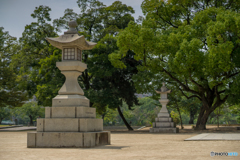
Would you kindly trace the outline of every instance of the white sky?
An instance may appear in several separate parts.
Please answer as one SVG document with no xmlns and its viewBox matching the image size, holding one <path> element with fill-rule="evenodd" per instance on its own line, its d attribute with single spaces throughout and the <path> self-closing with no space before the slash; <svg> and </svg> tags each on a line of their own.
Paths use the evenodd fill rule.
<svg viewBox="0 0 240 160">
<path fill-rule="evenodd" d="M 42 5 L 48 6 L 52 9 L 50 12 L 50 16 L 52 20 L 63 16 L 64 14 L 64 10 L 68 8 L 75 10 L 73 11 L 79 14 L 80 10 L 77 4 L 77 0 L 0 0 L 0 27 L 4 27 L 4 31 L 9 31 L 10 35 L 18 38 L 21 37 L 22 33 L 23 32 L 26 25 L 31 23 L 31 22 L 35 21 L 31 16 L 31 12 L 32 14 L 35 9 L 35 7 L 39 7 L 37 6 Z M 132 6 L 135 11 L 135 12 L 134 16 L 136 20 L 140 15 L 142 16 L 141 4 L 143 0 L 119 0 L 124 4 L 125 4 L 129 6 Z M 102 2 L 106 5 L 108 6 L 117 0 L 99 0 Z"/>
</svg>

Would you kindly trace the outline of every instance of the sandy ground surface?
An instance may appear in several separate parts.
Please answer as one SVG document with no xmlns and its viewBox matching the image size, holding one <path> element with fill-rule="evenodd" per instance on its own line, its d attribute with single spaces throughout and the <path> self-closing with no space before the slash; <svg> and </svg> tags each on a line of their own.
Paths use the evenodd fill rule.
<svg viewBox="0 0 240 160">
<path fill-rule="evenodd" d="M 141 131 L 135 132 L 116 131 L 111 133 L 111 145 L 92 148 L 43 148 L 45 149 L 37 148 L 27 148 L 27 131 L 15 132 L 0 132 L 0 160 L 161 160 L 170 159 L 177 160 L 182 159 L 186 160 L 200 159 L 198 160 L 221 159 L 240 159 L 240 141 L 185 141 L 183 140 L 204 132 L 207 133 L 213 132 L 214 133 L 240 133 L 235 127 L 221 127 L 217 131 L 216 127 L 207 127 L 209 130 L 201 131 L 195 131 L 190 128 L 185 127 L 185 129 L 180 131 L 178 134 L 154 134 L 146 132 L 150 128 L 145 128 Z M 211 151 L 218 152 L 238 152 L 239 156 L 235 157 L 219 156 L 211 157 L 210 154 Z"/>
</svg>

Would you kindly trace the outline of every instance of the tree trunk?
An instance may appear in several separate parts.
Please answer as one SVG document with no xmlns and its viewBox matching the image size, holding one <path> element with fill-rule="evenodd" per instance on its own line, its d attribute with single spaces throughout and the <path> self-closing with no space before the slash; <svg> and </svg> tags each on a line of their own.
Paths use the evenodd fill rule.
<svg viewBox="0 0 240 160">
<path fill-rule="evenodd" d="M 189 124 L 194 124 L 194 117 L 195 113 L 191 110 L 190 111 L 190 117 Z"/>
<path fill-rule="evenodd" d="M 177 110 L 179 114 L 180 118 L 181 125 L 181 129 L 183 129 L 183 127 L 181 115 L 179 107 L 177 105 Z"/>
<path fill-rule="evenodd" d="M 33 119 L 31 115 L 29 115 L 30 121 L 30 125 L 33 125 Z"/>
<path fill-rule="evenodd" d="M 133 130 L 133 129 L 128 123 L 125 118 L 120 109 L 120 106 L 117 107 L 118 112 L 124 123 L 128 129 L 129 130 Z"/>
<path fill-rule="evenodd" d="M 101 116 L 103 120 L 103 122 L 106 114 L 106 113 L 102 114 Z"/>
<path fill-rule="evenodd" d="M 211 109 L 206 110 L 206 108 L 205 110 L 203 105 L 200 110 L 199 117 L 198 115 L 198 120 L 196 124 L 196 128 L 194 129 L 198 130 L 202 130 L 206 129 L 206 125 L 208 118 L 212 111 L 211 110 Z"/>
<path fill-rule="evenodd" d="M 3 119 L 4 118 L 0 118 L 0 125 L 1 123 Z"/>
<path fill-rule="evenodd" d="M 220 108 L 218 108 L 217 117 L 217 121 L 218 127 L 219 129 L 219 120 L 220 112 Z"/>
<path fill-rule="evenodd" d="M 200 125 L 201 118 L 203 115 L 205 111 L 203 108 L 203 105 L 200 109 L 200 111 L 196 125 L 196 128 L 194 129 L 199 129 L 199 125 Z"/>
</svg>

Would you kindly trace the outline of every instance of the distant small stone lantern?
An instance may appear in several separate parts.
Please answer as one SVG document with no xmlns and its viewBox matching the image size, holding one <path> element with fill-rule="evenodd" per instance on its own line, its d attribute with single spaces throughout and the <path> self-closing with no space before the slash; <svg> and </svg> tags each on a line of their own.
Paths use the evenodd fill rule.
<svg viewBox="0 0 240 160">
<path fill-rule="evenodd" d="M 162 88 L 155 91 L 161 95 L 161 97 L 159 101 L 161 103 L 162 107 L 159 113 L 157 118 L 155 118 L 155 122 L 151 123 L 153 124 L 153 128 L 150 128 L 150 132 L 154 132 L 169 133 L 176 133 L 178 132 L 178 128 L 176 128 L 174 123 L 171 118 L 166 106 L 169 102 L 169 99 L 167 99 L 167 94 L 172 92 L 165 86 L 165 83 L 161 83 L 164 85 L 161 87 Z"/>
<path fill-rule="evenodd" d="M 159 102 L 162 104 L 162 107 L 159 114 L 157 115 L 160 116 L 165 116 L 169 117 L 169 113 L 166 106 L 169 102 L 169 99 L 167 99 L 167 94 L 172 92 L 171 91 L 171 90 L 168 89 L 165 85 L 165 83 L 162 83 L 163 85 L 160 90 L 157 90 L 155 91 L 161 95 L 160 98 Z"/>
</svg>

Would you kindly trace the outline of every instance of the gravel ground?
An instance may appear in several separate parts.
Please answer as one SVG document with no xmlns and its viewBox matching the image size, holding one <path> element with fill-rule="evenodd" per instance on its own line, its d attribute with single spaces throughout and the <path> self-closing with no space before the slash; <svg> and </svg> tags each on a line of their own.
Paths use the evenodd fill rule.
<svg viewBox="0 0 240 160">
<path fill-rule="evenodd" d="M 180 133 L 176 134 L 153 134 L 146 132 L 147 127 L 143 132 L 120 132 L 112 132 L 111 137 L 111 145 L 92 148 L 44 148 L 45 149 L 37 148 L 27 148 L 27 131 L 17 132 L 0 132 L 0 160 L 156 160 L 163 160 L 167 159 L 180 160 L 182 159 L 187 160 L 200 159 L 198 160 L 221 159 L 240 159 L 240 141 L 185 141 L 183 140 L 196 135 L 201 131 L 194 132 L 190 129 L 180 130 Z M 223 156 L 210 157 L 210 151 L 219 152 L 238 152 L 239 155 L 235 157 Z M 232 132 L 239 133 L 239 130 L 231 128 L 221 130 L 226 132 L 224 133 Z M 214 129 L 210 129 L 206 131 L 209 132 L 216 130 Z"/>
</svg>

